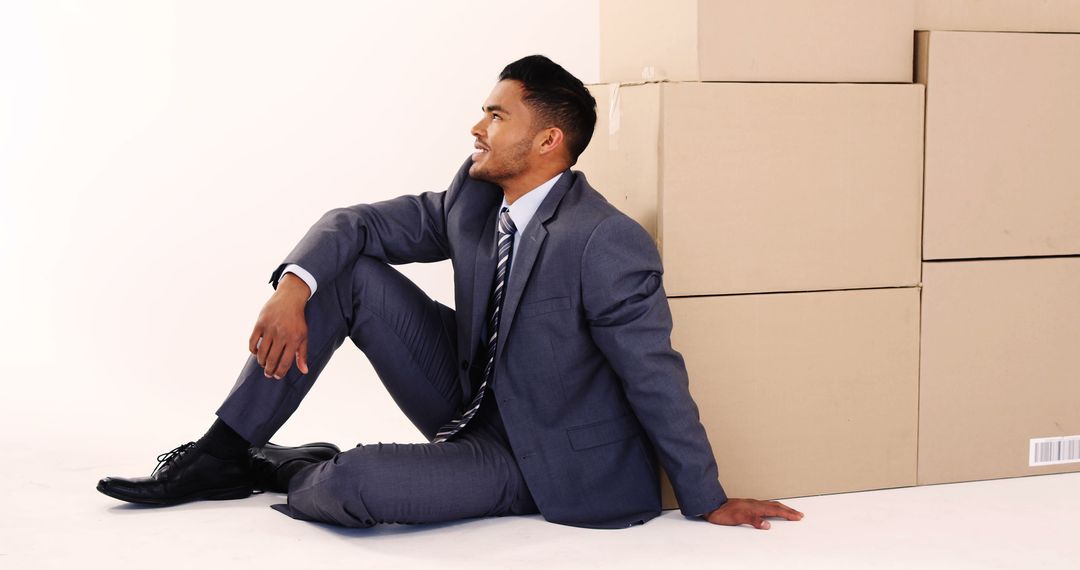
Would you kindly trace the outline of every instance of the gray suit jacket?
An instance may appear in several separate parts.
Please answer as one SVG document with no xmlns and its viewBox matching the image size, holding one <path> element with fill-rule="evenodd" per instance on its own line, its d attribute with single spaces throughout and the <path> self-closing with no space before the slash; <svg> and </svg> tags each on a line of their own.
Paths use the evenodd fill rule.
<svg viewBox="0 0 1080 570">
<path fill-rule="evenodd" d="M 493 384 L 507 433 L 522 472 L 540 512 L 547 521 L 594 528 L 617 528 L 649 520 L 661 512 L 656 459 L 670 476 L 683 515 L 694 516 L 709 512 L 726 500 L 708 439 L 688 389 L 688 379 L 682 356 L 670 346 L 671 317 L 661 278 L 662 268 L 655 244 L 642 227 L 612 206 L 589 185 L 584 174 L 567 169 L 553 187 L 526 228 L 518 230 L 519 247 L 512 264 L 501 318 Z M 463 405 L 472 399 L 484 363 L 468 361 L 477 353 L 495 267 L 495 223 L 503 192 L 498 186 L 468 177 L 471 158 L 463 164 L 448 189 L 331 210 L 320 219 L 270 279 L 275 286 L 286 264 L 298 263 L 321 283 L 333 280 L 362 254 L 394 264 L 451 260 L 453 265 Z"/>
</svg>

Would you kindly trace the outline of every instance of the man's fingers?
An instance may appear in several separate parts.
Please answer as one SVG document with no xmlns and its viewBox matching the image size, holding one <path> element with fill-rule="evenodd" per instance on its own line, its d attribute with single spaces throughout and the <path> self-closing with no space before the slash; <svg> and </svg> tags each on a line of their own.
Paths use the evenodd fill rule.
<svg viewBox="0 0 1080 570">
<path fill-rule="evenodd" d="M 256 326 L 253 331 L 249 339 L 249 351 L 252 355 L 257 354 L 259 340 L 262 336 L 262 330 L 260 326 Z"/>
<path fill-rule="evenodd" d="M 300 343 L 296 353 L 297 359 L 297 365 L 302 374 L 308 374 L 307 357 L 307 341 L 306 336 Z"/>
<path fill-rule="evenodd" d="M 265 367 L 269 353 L 274 344 L 272 336 L 263 336 L 258 343 L 257 347 L 256 358 L 260 366 Z"/>
<path fill-rule="evenodd" d="M 760 529 L 765 530 L 769 529 L 771 525 L 768 521 L 764 520 L 764 516 L 756 515 L 751 520 L 750 524 L 756 528 Z"/>
<path fill-rule="evenodd" d="M 291 367 L 296 354 L 296 344 L 291 342 L 284 344 L 280 358 L 275 367 L 269 369 L 272 376 L 277 379 L 282 379 Z"/>
<path fill-rule="evenodd" d="M 779 505 L 782 510 L 780 514 L 776 516 L 782 516 L 790 520 L 799 520 L 803 518 L 803 513 L 789 507 L 783 505 Z"/>
<path fill-rule="evenodd" d="M 793 512 L 789 509 L 785 509 L 784 507 L 775 507 L 767 512 L 767 516 L 772 516 L 782 518 L 789 520 L 798 520 L 802 516 Z"/>
<path fill-rule="evenodd" d="M 264 367 L 264 375 L 268 377 L 273 377 L 278 364 L 282 357 L 285 342 L 275 342 L 274 343 L 267 355 L 266 361 Z"/>
<path fill-rule="evenodd" d="M 768 504 L 773 506 L 775 510 L 769 515 L 785 518 L 789 520 L 800 520 L 804 514 L 779 502 L 775 501 L 768 501 Z"/>
</svg>

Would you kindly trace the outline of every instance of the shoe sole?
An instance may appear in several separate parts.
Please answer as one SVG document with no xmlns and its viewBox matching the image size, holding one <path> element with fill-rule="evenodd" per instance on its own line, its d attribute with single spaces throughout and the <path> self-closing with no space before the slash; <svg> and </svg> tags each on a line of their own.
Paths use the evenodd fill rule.
<svg viewBox="0 0 1080 570">
<path fill-rule="evenodd" d="M 254 489 L 251 485 L 209 490 L 169 499 L 158 499 L 128 496 L 107 488 L 99 482 L 97 486 L 98 491 L 110 497 L 130 503 L 157 506 L 169 506 L 201 500 L 231 500 L 245 498 L 253 494 Z"/>
</svg>

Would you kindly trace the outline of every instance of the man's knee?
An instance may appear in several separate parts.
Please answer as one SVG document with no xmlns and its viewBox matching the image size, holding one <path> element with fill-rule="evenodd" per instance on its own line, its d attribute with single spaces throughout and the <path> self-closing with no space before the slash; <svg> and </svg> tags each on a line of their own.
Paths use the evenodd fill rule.
<svg viewBox="0 0 1080 570">
<path fill-rule="evenodd" d="M 335 458 L 300 472 L 290 482 L 288 494 L 289 507 L 303 518 L 349 527 L 360 528 L 373 526 L 379 521 L 367 507 L 369 490 L 380 485 L 377 461 L 372 461 L 376 446 L 360 446 L 352 450 L 338 454 Z"/>
<path fill-rule="evenodd" d="M 362 274 L 385 270 L 390 268 L 390 265 L 374 257 L 366 255 L 361 255 L 357 257 L 352 269 L 354 273 L 358 272 Z"/>
<path fill-rule="evenodd" d="M 350 291 L 352 292 L 354 307 L 362 308 L 384 317 L 400 314 L 421 315 L 428 311 L 435 310 L 431 315 L 441 326 L 453 342 L 456 329 L 454 309 L 433 301 L 420 287 L 391 265 L 371 256 L 362 255 L 357 258 L 348 277 Z"/>
<path fill-rule="evenodd" d="M 381 312 L 381 301 L 385 300 L 388 292 L 392 292 L 400 286 L 399 280 L 403 278 L 397 271 L 387 264 L 371 256 L 359 255 L 350 269 L 342 272 L 335 285 L 338 290 L 342 310 L 346 313 L 347 318 L 360 307 Z"/>
<path fill-rule="evenodd" d="M 354 298 L 368 304 L 378 301 L 387 301 L 392 298 L 408 298 L 412 296 L 419 296 L 420 290 L 415 284 L 391 265 L 371 256 L 362 255 L 357 258 L 352 267 L 351 271 L 342 276 L 347 282 Z"/>
<path fill-rule="evenodd" d="M 361 288 L 374 283 L 383 283 L 392 279 L 397 272 L 389 265 L 376 258 L 364 255 L 358 256 L 351 269 L 345 277 L 351 284 L 354 290 L 357 291 Z"/>
</svg>

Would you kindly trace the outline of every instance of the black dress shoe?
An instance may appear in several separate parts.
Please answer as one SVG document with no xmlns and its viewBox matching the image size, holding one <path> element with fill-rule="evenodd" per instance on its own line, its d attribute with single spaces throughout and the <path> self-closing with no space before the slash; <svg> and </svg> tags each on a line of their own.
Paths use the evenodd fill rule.
<svg viewBox="0 0 1080 570">
<path fill-rule="evenodd" d="M 97 489 L 102 493 L 114 498 L 133 503 L 164 506 L 199 500 L 219 500 L 244 498 L 252 494 L 254 488 L 250 457 L 246 455 L 233 459 L 220 459 L 204 452 L 195 442 L 189 442 L 158 456 L 159 464 L 149 477 L 131 479 L 107 477 L 98 482 Z"/>
<path fill-rule="evenodd" d="M 263 447 L 249 449 L 256 488 L 265 491 L 284 493 L 288 492 L 288 479 L 304 466 L 329 460 L 340 453 L 340 449 L 332 443 L 316 442 L 294 447 L 289 447 L 268 443 Z"/>
</svg>

